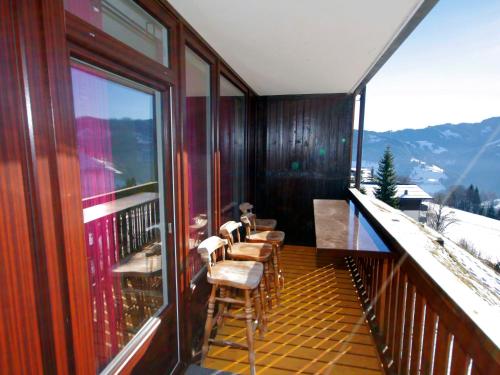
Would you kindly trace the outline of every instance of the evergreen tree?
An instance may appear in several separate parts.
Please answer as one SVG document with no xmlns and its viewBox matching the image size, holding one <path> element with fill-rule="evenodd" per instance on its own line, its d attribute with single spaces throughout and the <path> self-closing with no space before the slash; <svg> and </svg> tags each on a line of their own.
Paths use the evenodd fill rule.
<svg viewBox="0 0 500 375">
<path fill-rule="evenodd" d="M 471 184 L 468 188 L 466 192 L 465 198 L 462 209 L 466 211 L 471 212 L 473 211 L 474 191 L 474 186 Z"/>
<path fill-rule="evenodd" d="M 477 185 L 474 189 L 472 201 L 473 210 L 471 211 L 475 213 L 480 213 L 481 207 L 481 200 L 479 192 Z"/>
<path fill-rule="evenodd" d="M 496 212 L 495 208 L 494 203 L 492 200 L 488 205 L 485 211 L 484 217 L 485 216 L 486 216 L 490 218 L 496 218 Z"/>
<path fill-rule="evenodd" d="M 394 167 L 394 160 L 392 152 L 389 146 L 385 150 L 382 158 L 379 162 L 378 169 L 375 178 L 376 185 L 378 185 L 375 190 L 375 197 L 393 207 L 397 207 L 399 202 L 396 196 L 397 186 L 396 187 L 397 182 L 396 173 Z"/>
<path fill-rule="evenodd" d="M 448 189 L 448 193 L 444 192 L 443 195 L 448 197 L 447 201 L 445 202 L 448 206 L 456 208 L 460 208 L 461 198 L 463 187 L 461 186 L 452 186 Z"/>
</svg>

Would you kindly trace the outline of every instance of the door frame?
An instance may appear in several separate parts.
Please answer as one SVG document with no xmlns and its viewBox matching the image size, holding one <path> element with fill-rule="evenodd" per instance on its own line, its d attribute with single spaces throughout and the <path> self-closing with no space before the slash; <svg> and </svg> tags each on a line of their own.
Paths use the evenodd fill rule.
<svg viewBox="0 0 500 375">
<path fill-rule="evenodd" d="M 174 163 L 174 156 L 176 152 L 175 135 L 176 114 L 175 101 L 177 90 L 176 69 L 178 65 L 175 45 L 177 28 L 177 22 L 166 13 L 159 19 L 156 10 L 148 8 L 148 4 L 140 4 L 148 13 L 158 19 L 168 29 L 169 41 L 169 68 L 148 58 L 125 44 L 118 41 L 99 29 L 67 11 L 65 11 L 68 67 L 71 59 L 75 59 L 151 88 L 161 93 L 163 145 L 163 149 L 157 152 L 163 152 L 163 170 L 165 206 L 165 223 L 172 224 L 172 230 L 166 230 L 166 239 L 167 277 L 168 303 L 159 309 L 153 316 L 160 320 L 154 322 L 150 319 L 146 322 L 141 330 L 108 364 L 101 373 L 129 372 L 142 370 L 159 372 L 167 369 L 173 372 L 181 364 L 180 337 L 178 278 L 178 254 L 176 232 L 177 220 L 175 208 L 176 202 L 175 187 L 177 183 Z M 74 277 L 87 281 L 89 276 L 81 272 Z M 175 342 L 176 351 L 168 350 L 171 341 Z M 80 193 L 73 192 L 74 199 L 82 200 Z M 84 251 L 80 256 L 80 262 L 86 262 Z M 73 114 L 72 96 L 68 103 Z M 90 301 L 88 286 L 86 300 Z M 155 2 L 147 2 L 150 6 L 155 7 Z M 89 339 L 85 343 L 80 341 L 78 345 L 86 345 Z M 71 91 L 71 80 L 67 84 Z M 73 118 L 71 124 L 74 128 L 75 123 Z M 170 333 L 175 330 L 175 337 Z M 92 314 L 86 314 L 90 319 Z M 70 284 L 69 289 L 74 290 Z M 86 325 L 91 327 L 91 322 Z"/>
</svg>

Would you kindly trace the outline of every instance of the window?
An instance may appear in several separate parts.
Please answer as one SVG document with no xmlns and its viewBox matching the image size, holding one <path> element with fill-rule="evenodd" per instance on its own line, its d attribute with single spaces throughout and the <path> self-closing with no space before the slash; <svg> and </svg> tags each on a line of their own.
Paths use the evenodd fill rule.
<svg viewBox="0 0 500 375">
<path fill-rule="evenodd" d="M 235 220 L 239 221 L 239 205 L 244 199 L 245 153 L 244 155 L 245 141 L 245 94 L 221 74 L 220 79 L 219 129 L 220 165 L 221 191 L 220 193 L 221 205 L 221 215 L 222 223 L 231 220 Z"/>
<path fill-rule="evenodd" d="M 202 267 L 201 259 L 197 252 L 197 247 L 200 242 L 211 234 L 212 218 L 211 196 L 212 192 L 211 165 L 211 152 L 212 148 L 211 135 L 211 124 L 210 65 L 190 49 L 186 47 L 186 120 L 184 138 L 187 148 L 187 164 L 189 219 L 189 240 L 191 273 L 193 277 Z"/>
<path fill-rule="evenodd" d="M 168 67 L 169 66 L 168 43 L 168 29 L 147 13 L 132 0 L 65 0 L 65 6 L 67 10 L 134 49 L 152 59 Z"/>
<path fill-rule="evenodd" d="M 162 137 L 160 94 L 149 88 L 85 64 L 73 60 L 71 69 L 83 205 L 83 212 L 90 287 L 91 293 L 95 347 L 98 370 L 103 369 L 167 300 L 166 289 L 163 281 L 166 277 L 163 180 Z"/>
</svg>

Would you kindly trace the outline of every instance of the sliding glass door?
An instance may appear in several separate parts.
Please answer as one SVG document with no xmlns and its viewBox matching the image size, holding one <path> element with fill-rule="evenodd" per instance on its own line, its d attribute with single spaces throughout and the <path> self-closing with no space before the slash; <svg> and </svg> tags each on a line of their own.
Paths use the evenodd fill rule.
<svg viewBox="0 0 500 375">
<path fill-rule="evenodd" d="M 149 373 L 151 366 L 161 367 L 164 372 L 172 371 L 180 362 L 179 327 L 177 295 L 176 231 L 174 191 L 176 187 L 172 162 L 176 149 L 172 137 L 175 117 L 172 110 L 178 66 L 177 56 L 172 53 L 178 22 L 155 1 L 115 0 L 64 0 L 66 12 L 66 30 L 70 55 L 77 152 L 79 159 L 85 250 L 91 305 L 95 366 L 97 372 L 111 373 L 126 372 Z M 71 276 L 82 280 L 82 274 Z M 90 336 L 86 341 L 90 347 Z"/>
<path fill-rule="evenodd" d="M 87 64 L 73 60 L 71 70 L 78 153 L 80 161 L 81 191 L 83 200 L 83 218 L 91 299 L 96 363 L 98 372 L 103 369 L 158 315 L 160 309 L 168 304 L 172 297 L 167 294 L 167 251 L 165 210 L 168 188 L 172 184 L 165 172 L 165 161 L 164 118 L 162 103 L 167 95 L 138 83 Z"/>
<path fill-rule="evenodd" d="M 220 80 L 219 117 L 219 137 L 220 159 L 220 190 L 221 212 L 221 223 L 231 220 L 239 221 L 239 205 L 244 199 L 245 154 L 245 94 L 239 89 L 228 79 L 221 75 Z"/>
<path fill-rule="evenodd" d="M 211 104 L 210 65 L 191 49 L 186 47 L 185 57 L 186 65 L 186 100 L 185 104 L 186 121 L 184 131 L 184 139 L 187 150 L 187 171 L 189 234 L 189 264 L 192 278 L 203 268 L 201 258 L 197 252 L 197 246 L 204 239 L 211 235 L 213 215 L 212 200 L 212 169 L 211 158 L 212 146 L 211 123 Z"/>
</svg>

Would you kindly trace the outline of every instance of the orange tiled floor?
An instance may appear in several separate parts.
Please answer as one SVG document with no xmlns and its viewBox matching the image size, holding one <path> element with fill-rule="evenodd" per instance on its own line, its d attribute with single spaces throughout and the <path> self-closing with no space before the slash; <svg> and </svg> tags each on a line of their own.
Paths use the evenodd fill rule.
<svg viewBox="0 0 500 375">
<path fill-rule="evenodd" d="M 294 246 L 285 246 L 282 259 L 285 275 L 286 287 L 282 293 L 282 304 L 278 307 L 274 306 L 269 315 L 268 330 L 263 340 L 256 338 L 256 360 L 258 373 L 263 374 L 371 374 L 382 374 L 383 372 L 373 339 L 363 315 L 363 311 L 359 303 L 357 293 L 348 270 L 343 259 L 318 267 L 314 248 Z M 212 346 L 203 367 L 245 374 L 249 372 L 246 351 L 227 347 Z M 242 343 L 246 343 L 244 321 L 226 320 L 224 327 L 217 332 L 218 339 L 228 339 Z"/>
</svg>

